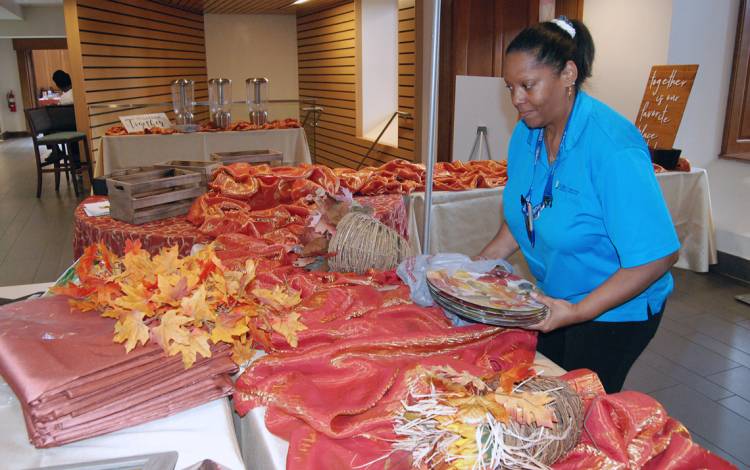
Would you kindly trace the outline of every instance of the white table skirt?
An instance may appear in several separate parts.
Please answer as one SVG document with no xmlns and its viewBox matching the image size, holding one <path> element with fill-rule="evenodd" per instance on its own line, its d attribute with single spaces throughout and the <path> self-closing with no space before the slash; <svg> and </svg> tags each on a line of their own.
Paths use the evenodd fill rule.
<svg viewBox="0 0 750 470">
<path fill-rule="evenodd" d="M 286 460 L 288 449 L 288 442 L 270 433 L 267 428 L 264 419 L 266 407 L 258 407 L 250 411 L 245 417 L 241 418 L 238 432 L 242 452 L 245 457 L 245 463 L 248 469 L 281 470 L 286 469 Z M 534 368 L 544 376 L 558 376 L 566 373 L 563 369 L 541 354 L 537 352 L 535 360 Z"/>
<path fill-rule="evenodd" d="M 503 188 L 451 192 L 433 192 L 432 220 L 430 231 L 430 253 L 453 252 L 475 255 L 493 238 L 503 221 L 502 208 Z M 669 172 L 656 175 L 674 223 L 681 245 L 677 267 L 700 272 L 708 272 L 709 265 L 717 262 L 716 246 L 707 175 L 705 169 L 695 168 L 690 172 Z M 421 253 L 421 243 L 424 238 L 423 216 L 424 206 L 424 193 L 413 193 L 407 198 L 409 236 Z"/>
<path fill-rule="evenodd" d="M 37 449 L 29 443 L 21 406 L 11 388 L 0 377 L 0 468 L 15 469 L 57 465 L 170 451 L 178 451 L 177 469 L 182 469 L 205 459 L 210 459 L 233 470 L 243 470 L 244 466 L 233 424 L 233 411 L 227 398 L 222 398 L 168 417 L 120 430 L 115 432 L 53 448 Z M 16 298 L 47 289 L 51 283 L 0 287 L 0 298 Z"/>
<path fill-rule="evenodd" d="M 95 175 L 100 176 L 122 168 L 151 165 L 172 160 L 190 160 L 209 161 L 211 153 L 250 150 L 273 149 L 282 152 L 284 164 L 291 165 L 312 162 L 304 130 L 300 128 L 266 130 L 242 131 L 208 132 L 162 135 L 102 136 L 100 146 L 100 158 L 97 159 Z"/>
</svg>

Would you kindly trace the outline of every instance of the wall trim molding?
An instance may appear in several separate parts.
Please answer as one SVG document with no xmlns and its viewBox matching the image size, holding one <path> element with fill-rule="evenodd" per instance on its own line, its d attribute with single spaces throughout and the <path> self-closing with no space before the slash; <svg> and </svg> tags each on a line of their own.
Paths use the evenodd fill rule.
<svg viewBox="0 0 750 470">
<path fill-rule="evenodd" d="M 4 132 L 0 135 L 0 139 L 5 140 L 13 138 L 28 137 L 31 135 L 28 131 L 6 131 L 8 132 Z"/>
<path fill-rule="evenodd" d="M 745 259 L 728 253 L 718 251 L 717 254 L 718 264 L 710 266 L 710 271 L 720 274 L 745 283 L 750 284 L 750 260 Z"/>
</svg>

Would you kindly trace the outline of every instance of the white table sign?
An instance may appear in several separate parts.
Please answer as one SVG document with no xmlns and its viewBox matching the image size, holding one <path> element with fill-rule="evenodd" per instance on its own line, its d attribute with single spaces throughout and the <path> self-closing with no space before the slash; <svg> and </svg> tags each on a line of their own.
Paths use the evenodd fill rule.
<svg viewBox="0 0 750 470">
<path fill-rule="evenodd" d="M 168 128 L 172 127 L 170 120 L 165 113 L 154 113 L 150 114 L 123 116 L 118 117 L 128 133 L 141 132 L 146 128 L 151 128 L 155 127 Z"/>
</svg>

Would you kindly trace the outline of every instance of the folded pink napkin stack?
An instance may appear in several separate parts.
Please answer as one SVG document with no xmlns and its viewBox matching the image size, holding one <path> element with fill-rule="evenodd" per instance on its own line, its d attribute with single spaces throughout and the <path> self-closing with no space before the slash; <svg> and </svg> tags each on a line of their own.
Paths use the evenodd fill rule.
<svg viewBox="0 0 750 470">
<path fill-rule="evenodd" d="M 212 357 L 198 359 L 191 369 L 185 369 L 180 356 L 167 357 L 159 346 L 151 342 L 126 354 L 123 345 L 112 342 L 114 321 L 91 313 L 72 312 L 67 297 L 54 296 L 0 306 L 0 373 L 14 391 L 22 405 L 30 440 L 37 447 L 51 447 L 102 434 L 167 416 L 230 394 L 232 390 L 231 374 L 238 369 L 231 359 L 231 347 L 226 344 L 212 346 Z"/>
</svg>

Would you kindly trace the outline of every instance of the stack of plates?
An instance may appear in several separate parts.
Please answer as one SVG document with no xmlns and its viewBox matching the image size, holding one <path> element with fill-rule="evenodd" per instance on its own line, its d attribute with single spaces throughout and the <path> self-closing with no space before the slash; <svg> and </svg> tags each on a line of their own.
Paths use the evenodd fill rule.
<svg viewBox="0 0 750 470">
<path fill-rule="evenodd" d="M 541 322 L 547 316 L 547 307 L 528 296 L 534 287 L 531 283 L 504 271 L 494 270 L 488 273 L 480 273 L 458 270 L 452 273 L 442 269 L 427 272 L 427 284 L 433 298 L 438 305 L 455 314 L 473 321 L 497 326 L 523 328 Z"/>
</svg>

